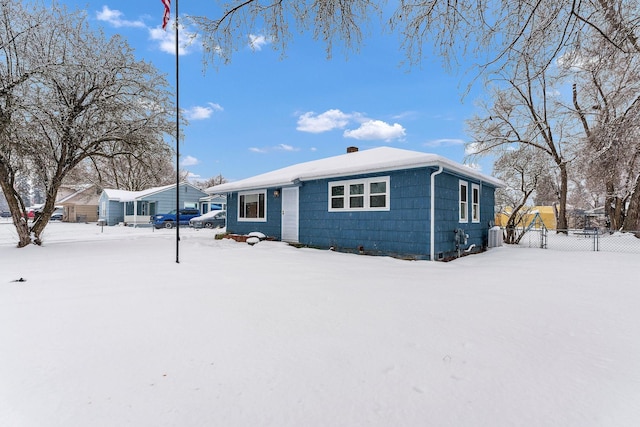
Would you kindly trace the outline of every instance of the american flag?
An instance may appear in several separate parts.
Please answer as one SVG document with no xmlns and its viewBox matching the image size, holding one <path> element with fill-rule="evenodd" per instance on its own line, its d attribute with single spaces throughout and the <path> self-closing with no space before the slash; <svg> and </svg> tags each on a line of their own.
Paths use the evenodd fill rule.
<svg viewBox="0 0 640 427">
<path fill-rule="evenodd" d="M 171 0 L 161 0 L 164 6 L 164 12 L 162 24 L 162 29 L 166 29 L 166 27 L 169 21 L 170 17 L 170 8 Z"/>
</svg>

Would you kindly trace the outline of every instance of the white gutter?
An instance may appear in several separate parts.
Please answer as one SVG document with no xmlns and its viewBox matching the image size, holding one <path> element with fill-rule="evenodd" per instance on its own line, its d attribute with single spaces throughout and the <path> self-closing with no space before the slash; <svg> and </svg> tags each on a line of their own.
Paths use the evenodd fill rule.
<svg viewBox="0 0 640 427">
<path fill-rule="evenodd" d="M 437 171 L 436 171 L 431 174 L 430 205 L 430 214 L 431 218 L 430 225 L 430 260 L 433 261 L 435 260 L 435 176 L 443 172 L 443 168 L 440 164 Z"/>
</svg>

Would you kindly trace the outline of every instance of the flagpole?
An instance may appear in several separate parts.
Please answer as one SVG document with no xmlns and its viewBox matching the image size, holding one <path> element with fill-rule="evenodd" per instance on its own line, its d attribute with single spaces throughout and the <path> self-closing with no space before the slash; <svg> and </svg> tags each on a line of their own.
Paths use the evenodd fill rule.
<svg viewBox="0 0 640 427">
<path fill-rule="evenodd" d="M 176 263 L 179 263 L 179 245 L 180 237 L 179 233 L 180 225 L 180 205 L 179 201 L 180 195 L 179 187 L 180 181 L 180 177 L 179 160 L 180 162 L 179 147 L 180 139 L 179 130 L 180 126 L 179 121 L 179 116 L 180 112 L 179 107 L 179 43 L 178 0 L 175 0 L 175 39 L 176 61 Z"/>
</svg>

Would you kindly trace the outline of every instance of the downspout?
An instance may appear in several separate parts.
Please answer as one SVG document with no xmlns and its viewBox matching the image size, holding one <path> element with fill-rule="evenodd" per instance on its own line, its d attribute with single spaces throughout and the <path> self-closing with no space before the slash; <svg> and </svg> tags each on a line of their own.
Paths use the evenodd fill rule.
<svg viewBox="0 0 640 427">
<path fill-rule="evenodd" d="M 430 183 L 431 186 L 430 191 L 430 214 L 431 218 L 430 225 L 430 260 L 433 261 L 435 260 L 435 176 L 443 172 L 443 169 L 441 165 L 439 165 L 437 170 L 431 174 Z"/>
</svg>

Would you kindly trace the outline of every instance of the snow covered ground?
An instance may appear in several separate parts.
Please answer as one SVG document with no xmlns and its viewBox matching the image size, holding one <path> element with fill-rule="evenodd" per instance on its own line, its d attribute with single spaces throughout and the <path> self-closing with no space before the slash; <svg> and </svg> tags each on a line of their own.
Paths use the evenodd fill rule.
<svg viewBox="0 0 640 427">
<path fill-rule="evenodd" d="M 0 222 L 0 427 L 194 426 L 491 426 L 630 427 L 640 425 L 640 262 L 638 254 L 556 251 L 502 247 L 447 263 L 403 260 L 294 248 L 279 242 L 262 242 L 254 246 L 214 238 L 214 231 L 181 229 L 180 263 L 175 262 L 175 230 L 97 226 L 93 224 L 52 223 L 45 229 L 45 246 L 15 249 L 16 237 L 12 224 Z"/>
</svg>

